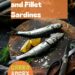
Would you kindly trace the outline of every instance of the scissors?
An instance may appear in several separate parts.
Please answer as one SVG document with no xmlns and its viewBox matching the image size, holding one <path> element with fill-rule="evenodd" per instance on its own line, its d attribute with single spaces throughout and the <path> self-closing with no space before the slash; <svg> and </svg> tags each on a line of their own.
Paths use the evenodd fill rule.
<svg viewBox="0 0 75 75">
<path fill-rule="evenodd" d="M 67 45 L 65 49 L 63 57 L 61 59 L 57 60 L 51 64 L 48 70 L 47 75 L 50 75 L 50 72 L 53 66 L 59 66 L 57 72 L 55 73 L 60 73 L 57 75 L 65 75 L 66 73 L 67 68 L 68 64 L 69 57 L 73 54 L 75 53 L 75 47 L 70 50 L 70 47 L 71 41 L 70 39 L 67 43 Z"/>
</svg>

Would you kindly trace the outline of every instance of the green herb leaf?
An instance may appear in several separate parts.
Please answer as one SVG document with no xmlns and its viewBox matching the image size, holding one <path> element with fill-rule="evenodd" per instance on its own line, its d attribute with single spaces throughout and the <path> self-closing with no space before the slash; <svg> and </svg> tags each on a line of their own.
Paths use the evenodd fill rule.
<svg viewBox="0 0 75 75">
<path fill-rule="evenodd" d="M 29 63 L 33 61 L 33 58 L 28 58 L 26 61 Z"/>
<path fill-rule="evenodd" d="M 6 46 L 1 50 L 0 55 L 0 63 L 5 64 L 7 61 L 9 57 L 9 50 L 8 46 Z"/>
</svg>

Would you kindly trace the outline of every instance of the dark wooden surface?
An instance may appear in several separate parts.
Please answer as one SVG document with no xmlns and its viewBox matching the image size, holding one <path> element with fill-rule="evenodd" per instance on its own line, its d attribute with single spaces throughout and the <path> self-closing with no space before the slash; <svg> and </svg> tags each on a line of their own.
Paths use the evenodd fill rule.
<svg viewBox="0 0 75 75">
<path fill-rule="evenodd" d="M 34 72 L 34 75 L 46 75 L 48 69 L 47 66 L 48 64 L 48 66 L 53 62 L 58 59 L 61 59 L 63 55 L 66 45 L 66 41 L 67 41 L 65 38 L 67 36 L 69 38 L 73 40 L 75 39 L 75 27 L 74 27 L 71 25 L 63 21 L 59 20 L 54 20 L 50 19 L 46 21 L 40 20 L 42 21 L 38 20 L 29 20 L 25 22 L 24 22 L 15 29 L 18 30 L 23 30 L 23 31 L 27 30 L 31 30 L 35 28 L 39 28 L 45 26 L 49 24 L 56 23 L 61 23 L 63 25 L 62 29 L 66 35 L 61 41 L 58 42 L 60 43 L 57 43 L 56 47 L 49 50 L 54 50 L 52 52 L 48 52 L 47 54 L 40 57 L 35 57 L 31 63 L 30 63 L 33 68 Z M 20 48 L 21 48 L 23 44 L 28 38 L 19 36 L 10 36 L 9 43 L 10 50 L 10 54 L 11 56 L 15 55 L 19 55 L 23 53 L 20 52 Z M 58 68 L 56 66 L 56 70 L 55 67 L 53 70 L 55 71 L 50 72 L 50 75 L 53 75 L 54 73 Z M 70 69 L 73 68 L 74 65 L 70 65 Z M 47 63 L 47 65 L 45 66 L 42 65 L 44 64 Z M 43 60 L 42 62 L 40 61 Z"/>
<path fill-rule="evenodd" d="M 11 27 L 15 27 L 18 26 L 21 23 L 27 20 L 11 20 L 9 16 L 4 16 L 4 15 L 2 15 L 0 16 L 0 49 L 2 49 L 6 45 L 8 44 L 8 41 L 9 41 L 9 35 L 6 33 L 11 31 Z M 69 16 L 68 16 L 68 19 L 66 20 L 68 23 L 62 22 L 62 23 L 64 23 L 65 26 L 67 26 L 68 23 L 72 24 L 73 26 L 75 26 L 75 10 L 74 10 L 75 8 L 74 9 L 70 9 L 70 7 L 69 7 Z M 68 70 L 68 75 L 75 75 L 75 72 L 73 70 L 75 70 L 75 56 L 74 55 L 71 58 L 69 63 L 69 70 Z M 40 68 L 40 67 L 33 67 L 34 70 L 34 74 L 36 74 L 37 73 L 37 75 L 45 75 L 47 73 L 47 69 L 46 68 Z M 68 34 L 69 34 L 70 37 L 72 37 L 73 40 L 75 38 L 75 32 L 74 32 L 75 31 L 75 28 L 74 27 L 70 27 L 68 31 L 67 30 L 65 30 L 65 33 L 67 31 Z M 58 66 L 52 69 L 52 71 L 50 72 L 50 75 L 54 75 L 56 72 L 58 68 Z M 49 20 L 48 22 L 50 22 L 50 23 L 53 22 L 53 23 L 55 22 L 55 23 L 58 22 L 57 20 Z M 54 53 L 54 56 L 51 57 L 52 59 L 51 59 L 51 62 L 53 59 L 56 59 L 57 57 L 55 58 L 55 53 Z M 16 39 L 20 37 L 16 37 L 16 38 L 14 37 L 12 38 L 13 40 L 12 41 L 14 40 L 13 38 L 15 38 Z M 10 14 L 10 12 L 7 13 L 5 13 L 6 15 L 8 14 L 8 15 Z M 5 1 L 5 0 L 0 0 L 0 2 Z M 73 71 L 74 72 L 74 74 L 71 73 L 69 73 Z M 68 29 L 68 27 L 65 27 L 65 29 Z M 69 1 L 74 1 L 74 0 L 69 0 Z M 23 23 L 24 25 L 27 22 Z M 61 53 L 63 54 L 62 52 L 58 53 L 61 54 Z M 34 65 L 35 63 L 31 65 Z M 33 61 L 32 63 L 35 62 Z M 54 58 L 52 58 L 52 57 L 54 57 Z M 36 64 L 35 66 L 37 66 Z M 59 51 L 56 51 L 59 52 Z M 53 55 L 53 52 L 52 55 Z M 70 34 L 69 33 L 70 32 Z M 6 11 L 5 11 L 6 12 Z M 61 21 L 60 21 L 61 22 Z M 32 23 L 33 24 L 33 23 Z M 31 25 L 31 24 L 30 24 Z M 66 25 L 65 24 L 66 24 Z M 20 26 L 19 26 L 20 27 Z M 70 30 L 70 31 L 69 30 Z M 69 31 L 69 32 L 68 31 Z M 11 43 L 12 44 L 12 43 Z M 12 47 L 11 47 L 12 48 Z"/>
</svg>

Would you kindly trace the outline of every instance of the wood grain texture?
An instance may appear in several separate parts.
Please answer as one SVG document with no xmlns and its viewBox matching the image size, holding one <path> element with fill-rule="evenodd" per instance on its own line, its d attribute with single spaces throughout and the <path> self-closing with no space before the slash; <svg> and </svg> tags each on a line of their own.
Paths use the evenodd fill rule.
<svg viewBox="0 0 75 75">
<path fill-rule="evenodd" d="M 57 48 L 53 48 L 54 52 L 53 50 L 52 52 L 45 55 L 46 56 L 39 57 L 35 57 L 33 61 L 30 63 L 33 68 L 34 72 L 34 75 L 46 75 L 48 68 L 42 66 L 42 64 L 44 64 L 47 60 L 49 65 L 50 64 L 54 61 L 58 59 L 61 59 L 63 55 L 65 49 L 66 43 L 66 39 L 63 39 L 58 43 L 57 44 L 55 47 Z M 36 29 L 42 27 L 43 27 L 49 24 L 57 23 L 61 23 L 63 27 L 62 28 L 62 32 L 63 30 L 67 37 L 68 35 L 68 38 L 73 39 L 71 40 L 75 39 L 75 27 L 74 27 L 68 23 L 64 21 L 60 20 L 52 19 L 48 19 L 50 20 L 29 20 L 24 22 L 16 28 L 16 30 L 27 31 L 28 30 L 32 30 L 36 28 Z M 10 54 L 11 58 L 13 56 L 22 54 L 20 51 L 20 49 L 26 40 L 30 38 L 28 38 L 19 36 L 13 35 L 15 36 L 11 35 L 13 36 L 10 36 L 9 42 Z M 54 70 L 51 71 L 50 75 L 54 75 L 58 68 L 59 67 L 55 67 Z M 70 71 L 71 68 L 73 71 L 73 67 L 75 67 L 75 65 L 72 66 L 71 64 L 69 71 Z M 39 62 L 41 61 L 42 58 L 43 60 L 43 62 Z M 75 63 L 74 61 L 73 63 Z M 46 58 L 48 59 L 45 59 Z"/>
</svg>

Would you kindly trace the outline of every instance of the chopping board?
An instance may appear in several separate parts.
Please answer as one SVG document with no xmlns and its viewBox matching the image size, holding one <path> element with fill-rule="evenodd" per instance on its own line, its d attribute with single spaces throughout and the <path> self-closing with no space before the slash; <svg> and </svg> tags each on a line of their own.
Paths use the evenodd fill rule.
<svg viewBox="0 0 75 75">
<path fill-rule="evenodd" d="M 56 61 L 57 59 L 61 59 L 63 55 L 67 42 L 66 36 L 67 37 L 72 40 L 74 40 L 75 38 L 75 27 L 74 27 L 68 23 L 64 21 L 60 20 L 53 19 L 45 20 L 38 20 L 30 19 L 32 20 L 28 20 L 24 22 L 14 29 L 16 29 L 18 31 L 26 31 L 36 29 L 49 25 L 49 24 L 60 23 L 62 24 L 62 31 L 66 34 L 62 40 L 61 40 L 57 43 L 56 43 L 55 47 L 53 47 L 49 50 L 52 52 L 45 53 L 47 54 L 42 53 L 42 56 L 37 56 L 33 58 L 31 59 L 33 59 L 30 63 L 31 67 L 32 66 L 34 73 L 34 75 L 46 75 L 47 73 L 48 68 L 52 62 Z M 10 56 L 12 57 L 13 56 L 24 54 L 20 52 L 21 47 L 22 47 L 25 42 L 26 41 L 30 38 L 15 35 L 11 35 L 9 41 Z M 54 75 L 54 73 L 55 71 L 54 72 L 49 75 Z M 43 39 L 45 39 L 44 37 Z M 56 70 L 58 69 L 54 69 Z M 71 66 L 70 67 L 71 69 Z"/>
</svg>

